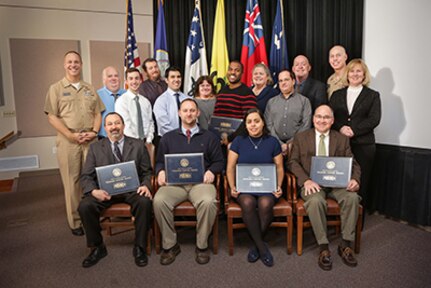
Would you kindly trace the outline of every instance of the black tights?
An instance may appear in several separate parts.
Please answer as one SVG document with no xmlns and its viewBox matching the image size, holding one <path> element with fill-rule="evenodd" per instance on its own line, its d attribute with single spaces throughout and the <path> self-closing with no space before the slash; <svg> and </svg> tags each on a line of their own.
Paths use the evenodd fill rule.
<svg viewBox="0 0 431 288">
<path fill-rule="evenodd" d="M 237 200 L 242 209 L 242 216 L 243 220 L 254 243 L 259 251 L 261 255 L 266 252 L 266 248 L 263 239 L 268 227 L 271 223 L 273 218 L 273 207 L 275 203 L 275 199 L 272 195 L 268 196 L 261 196 L 257 197 L 253 195 L 247 194 L 240 194 Z"/>
</svg>

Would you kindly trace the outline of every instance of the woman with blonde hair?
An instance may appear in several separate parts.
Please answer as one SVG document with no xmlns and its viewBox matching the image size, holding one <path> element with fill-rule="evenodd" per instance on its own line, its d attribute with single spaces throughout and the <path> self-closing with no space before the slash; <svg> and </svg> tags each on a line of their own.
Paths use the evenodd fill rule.
<svg viewBox="0 0 431 288">
<path fill-rule="evenodd" d="M 279 94 L 280 92 L 272 87 L 274 83 L 269 69 L 266 65 L 262 63 L 258 63 L 253 67 L 252 74 L 252 91 L 256 97 L 257 105 L 260 111 L 264 113 L 266 108 L 267 102 L 273 97 Z"/>
<path fill-rule="evenodd" d="M 381 118 L 381 105 L 380 96 L 378 92 L 368 87 L 371 77 L 367 66 L 362 59 L 353 59 L 347 65 L 343 80 L 347 87 L 334 92 L 330 100 L 330 105 L 334 112 L 334 123 L 332 128 L 340 132 L 350 138 L 351 148 L 355 158 L 360 165 L 361 169 L 361 179 L 359 195 L 362 197 L 362 203 L 364 207 L 371 208 L 368 201 L 370 198 L 369 183 L 371 175 L 376 148 L 374 130 L 380 122 Z"/>
</svg>

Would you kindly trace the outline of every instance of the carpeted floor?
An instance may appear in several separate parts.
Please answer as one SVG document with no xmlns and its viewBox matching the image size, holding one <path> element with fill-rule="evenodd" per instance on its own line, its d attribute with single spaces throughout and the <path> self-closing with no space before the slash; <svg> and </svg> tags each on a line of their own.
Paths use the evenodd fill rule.
<svg viewBox="0 0 431 288">
<path fill-rule="evenodd" d="M 310 228 L 305 233 L 304 252 L 302 256 L 286 254 L 285 235 L 282 229 L 272 229 L 267 238 L 275 259 L 275 267 L 266 268 L 260 261 L 250 265 L 246 260 L 249 242 L 246 230 L 235 233 L 235 255 L 229 256 L 227 251 L 226 230 L 225 220 L 220 222 L 220 247 L 218 255 L 213 255 L 209 264 L 201 266 L 194 261 L 194 248 L 195 234 L 193 229 L 181 229 L 178 234 L 182 252 L 171 266 L 163 266 L 159 264 L 159 256 L 152 252 L 148 267 L 140 268 L 135 266 L 132 255 L 133 231 L 105 238 L 109 254 L 95 266 L 88 269 L 81 268 L 81 262 L 89 252 L 85 246 L 85 238 L 72 236 L 66 222 L 64 202 L 59 175 L 51 170 L 44 173 L 23 173 L 19 178 L 17 193 L 0 193 L 0 287 L 202 287 L 403 287 L 431 287 L 431 233 L 377 215 L 367 216 L 365 228 L 362 235 L 361 252 L 358 256 L 359 265 L 355 268 L 346 267 L 336 253 L 336 246 L 339 240 L 337 236 L 331 236 L 331 247 L 334 263 L 333 271 L 323 272 L 317 265 L 318 250 Z"/>
</svg>

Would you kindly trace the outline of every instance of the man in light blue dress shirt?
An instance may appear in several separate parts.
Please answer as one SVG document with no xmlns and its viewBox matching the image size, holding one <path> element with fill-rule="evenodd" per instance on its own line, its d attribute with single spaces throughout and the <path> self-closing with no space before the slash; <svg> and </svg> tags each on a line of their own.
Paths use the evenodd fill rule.
<svg viewBox="0 0 431 288">
<path fill-rule="evenodd" d="M 180 124 L 178 113 L 179 107 L 179 103 L 185 99 L 191 97 L 184 94 L 180 91 L 182 81 L 182 77 L 179 68 L 175 67 L 169 67 L 165 73 L 166 82 L 169 88 L 161 95 L 157 99 L 154 105 L 153 112 L 155 116 L 157 124 L 158 131 L 158 135 L 162 136 L 168 132 L 179 128 L 179 122 Z"/>
<path fill-rule="evenodd" d="M 115 102 L 117 98 L 127 91 L 121 88 L 121 83 L 118 72 L 115 67 L 109 66 L 102 71 L 102 76 L 104 87 L 97 90 L 97 92 L 105 106 L 106 109 L 102 112 L 102 122 L 103 124 L 107 113 L 114 112 Z M 102 126 L 98 132 L 99 137 L 106 137 L 106 132 Z"/>
</svg>

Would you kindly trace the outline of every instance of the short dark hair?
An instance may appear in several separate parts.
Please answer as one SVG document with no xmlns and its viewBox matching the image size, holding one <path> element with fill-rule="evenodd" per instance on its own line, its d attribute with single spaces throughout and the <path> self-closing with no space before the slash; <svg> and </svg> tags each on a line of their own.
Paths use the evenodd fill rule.
<svg viewBox="0 0 431 288">
<path fill-rule="evenodd" d="M 248 110 L 247 110 L 244 116 L 243 121 L 245 129 L 245 132 L 244 132 L 246 136 L 249 136 L 249 133 L 247 129 L 246 128 L 246 120 L 249 115 L 253 113 L 258 113 L 258 114 L 262 120 L 264 125 L 263 128 L 263 135 L 261 136 L 265 136 L 270 135 L 270 132 L 268 128 L 265 120 L 264 115 L 260 109 L 256 108 L 252 108 Z"/>
<path fill-rule="evenodd" d="M 296 76 L 294 72 L 286 68 L 285 68 L 280 71 L 279 72 L 277 76 L 277 81 L 279 76 L 282 72 L 287 72 L 289 73 L 291 78 L 296 81 Z"/>
<path fill-rule="evenodd" d="M 126 68 L 125 75 L 126 79 L 128 75 L 129 74 L 134 72 L 138 72 L 140 75 L 140 73 L 139 69 L 135 68 L 136 67 L 132 67 L 127 69 Z"/>
<path fill-rule="evenodd" d="M 233 60 L 228 64 L 235 63 L 236 63 L 240 65 L 241 69 L 241 73 L 245 72 L 244 71 L 244 65 L 238 60 Z"/>
<path fill-rule="evenodd" d="M 194 93 L 194 95 L 195 97 L 200 96 L 199 91 L 199 86 L 205 81 L 206 81 L 211 85 L 212 89 L 211 93 L 214 95 L 216 94 L 215 87 L 213 83 L 213 81 L 211 77 L 207 75 L 205 75 L 200 77 L 199 77 L 195 84 Z"/>
<path fill-rule="evenodd" d="M 156 62 L 157 64 L 157 60 L 154 58 L 151 57 L 146 59 L 145 60 L 142 65 L 142 69 L 146 72 L 147 72 L 146 64 L 152 62 Z"/>
<path fill-rule="evenodd" d="M 106 126 L 106 118 L 111 115 L 116 115 L 120 118 L 123 125 L 124 125 L 124 120 L 122 116 L 118 113 L 116 112 L 111 112 L 107 114 L 106 115 L 104 119 L 104 126 Z"/>
<path fill-rule="evenodd" d="M 74 54 L 78 56 L 80 60 L 81 64 L 82 62 L 82 58 L 79 52 L 78 52 L 74 50 L 70 50 L 68 51 L 64 54 L 64 58 L 69 54 Z"/>
<path fill-rule="evenodd" d="M 170 72 L 172 71 L 176 71 L 180 73 L 181 75 L 181 71 L 180 68 L 179 68 L 175 66 L 171 66 L 167 68 L 165 72 L 165 78 L 167 79 L 169 75 Z"/>
<path fill-rule="evenodd" d="M 183 104 L 183 103 L 188 102 L 193 102 L 196 106 L 198 110 L 199 108 L 199 107 L 195 99 L 191 98 L 186 98 L 181 101 L 179 109 L 181 109 L 181 108 Z"/>
</svg>

